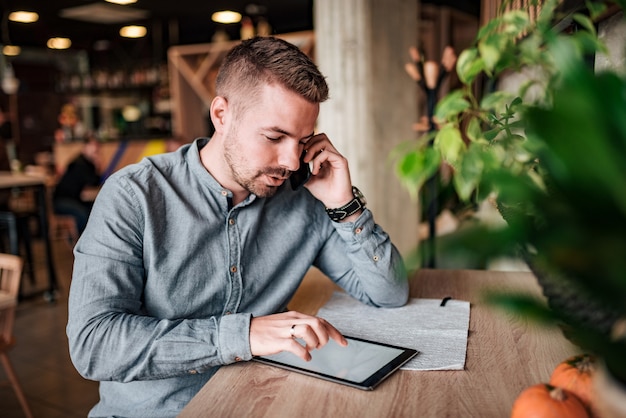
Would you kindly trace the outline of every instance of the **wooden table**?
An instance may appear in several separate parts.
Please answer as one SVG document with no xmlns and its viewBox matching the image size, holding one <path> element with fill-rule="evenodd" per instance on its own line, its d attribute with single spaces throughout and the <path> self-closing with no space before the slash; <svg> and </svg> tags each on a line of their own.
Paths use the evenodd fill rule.
<svg viewBox="0 0 626 418">
<path fill-rule="evenodd" d="M 253 362 L 223 366 L 182 411 L 180 417 L 404 417 L 507 417 L 518 394 L 529 385 L 548 381 L 552 370 L 559 362 L 577 351 L 557 329 L 540 328 L 523 320 L 512 318 L 509 314 L 485 305 L 480 299 L 484 289 L 515 290 L 538 293 L 540 290 L 532 273 L 459 270 L 429 270 L 423 269 L 411 280 L 411 296 L 421 298 L 441 298 L 449 296 L 471 302 L 470 323 L 465 371 L 398 371 L 371 393 Z M 334 288 L 315 283 L 305 284 L 303 291 L 295 297 L 291 308 L 313 313 L 328 299 Z"/>
<path fill-rule="evenodd" d="M 38 215 L 41 228 L 41 232 L 44 243 L 48 273 L 48 288 L 43 296 L 48 300 L 52 301 L 56 299 L 57 280 L 52 253 L 52 249 L 49 235 L 48 218 L 48 207 L 46 185 L 47 180 L 45 176 L 33 175 L 0 171 L 0 189 L 11 189 L 15 188 L 24 189 L 31 189 L 35 191 L 37 202 Z"/>
</svg>

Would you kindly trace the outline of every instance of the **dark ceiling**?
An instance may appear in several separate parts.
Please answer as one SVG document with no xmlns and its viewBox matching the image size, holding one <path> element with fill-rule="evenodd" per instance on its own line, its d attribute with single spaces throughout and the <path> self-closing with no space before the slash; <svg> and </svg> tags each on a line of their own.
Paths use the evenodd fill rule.
<svg viewBox="0 0 626 418">
<path fill-rule="evenodd" d="M 236 11 L 257 21 L 262 17 L 267 20 L 276 34 L 313 29 L 313 0 L 139 0 L 130 6 L 120 6 L 101 0 L 0 0 L 1 23 L 0 44 L 12 44 L 21 46 L 23 52 L 31 50 L 38 51 L 38 57 L 52 54 L 46 47 L 47 40 L 52 36 L 69 37 L 72 41 L 72 50 L 63 52 L 67 57 L 77 51 L 86 51 L 92 66 L 130 65 L 147 61 L 162 62 L 167 59 L 167 49 L 171 46 L 210 42 L 216 31 L 221 28 L 233 39 L 239 39 L 240 24 L 221 25 L 211 21 L 212 12 L 228 9 Z M 477 16 L 480 8 L 480 0 L 422 0 L 422 2 L 455 8 Z M 148 36 L 138 39 L 125 39 L 119 36 L 119 28 L 129 24 L 141 24 L 148 28 Z M 39 20 L 31 24 L 24 24 L 8 21 L 8 13 L 16 10 L 36 11 L 39 15 Z M 142 15 L 122 21 L 113 21 L 116 14 L 130 11 Z M 83 19 L 70 18 L 66 14 L 82 10 Z M 104 44 L 108 44 L 108 49 L 97 49 Z M 24 53 L 22 57 L 12 58 L 17 61 L 25 59 Z"/>
<path fill-rule="evenodd" d="M 192 0 L 139 0 L 130 6 L 120 6 L 100 0 L 1 0 L 2 19 L 0 44 L 16 44 L 24 48 L 46 48 L 47 39 L 53 36 L 69 37 L 72 41 L 72 50 L 86 50 L 90 55 L 94 54 L 94 45 L 103 45 L 97 41 L 108 40 L 110 44 L 109 53 L 126 55 L 133 60 L 148 57 L 164 59 L 168 46 L 210 42 L 218 27 L 224 29 L 233 40 L 239 38 L 240 24 L 220 25 L 211 21 L 212 13 L 219 10 L 234 10 L 251 17 L 255 21 L 262 17 L 270 23 L 274 33 L 284 33 L 313 29 L 312 0 L 214 0 L 210 1 Z M 145 38 L 129 40 L 119 37 L 119 29 L 128 24 L 141 24 L 147 26 L 148 34 Z M 8 21 L 8 13 L 15 10 L 37 11 L 40 20 L 31 24 L 22 24 Z M 121 22 L 102 22 L 108 18 L 113 19 L 108 13 L 125 12 L 129 10 L 143 15 Z M 63 16 L 76 7 L 88 7 L 84 14 L 89 21 L 75 19 Z M 107 55 L 105 51 L 99 53 Z"/>
</svg>

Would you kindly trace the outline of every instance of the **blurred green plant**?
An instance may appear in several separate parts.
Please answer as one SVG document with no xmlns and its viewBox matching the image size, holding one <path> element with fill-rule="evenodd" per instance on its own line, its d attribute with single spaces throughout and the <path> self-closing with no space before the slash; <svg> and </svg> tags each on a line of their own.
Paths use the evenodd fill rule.
<svg viewBox="0 0 626 418">
<path fill-rule="evenodd" d="M 547 306 L 543 301 L 520 295 L 491 295 L 490 300 L 525 315 L 561 324 L 570 339 L 584 349 L 597 354 L 616 377 L 626 382 L 626 321 L 626 201 L 626 107 L 626 80 L 611 72 L 594 74 L 565 42 L 560 45 L 563 79 L 550 106 L 536 106 L 527 108 L 522 115 L 529 141 L 536 142 L 537 166 L 548 187 L 543 187 L 532 181 L 524 181 L 505 170 L 488 174 L 499 184 L 507 184 L 505 201 L 519 203 L 507 213 L 507 227 L 496 230 L 476 225 L 461 234 L 442 240 L 443 251 L 470 250 L 479 256 L 512 253 L 521 247 L 529 254 L 535 271 L 547 276 L 558 277 L 563 281 L 568 297 L 575 293 L 591 303 L 586 309 L 608 311 L 613 319 L 609 330 L 602 329 L 576 312 L 554 304 Z"/>
<path fill-rule="evenodd" d="M 415 193 L 445 163 L 454 169 L 453 182 L 455 190 L 462 201 L 481 201 L 502 188 L 489 177 L 489 173 L 504 168 L 516 175 L 527 177 L 537 182 L 542 182 L 534 169 L 536 164 L 533 150 L 523 135 L 519 113 L 530 104 L 550 104 L 554 87 L 560 82 L 561 74 L 555 62 L 554 48 L 560 38 L 567 38 L 583 54 L 605 49 L 598 40 L 592 18 L 604 9 L 596 4 L 591 5 L 592 15 L 576 14 L 572 17 L 582 29 L 573 34 L 564 35 L 554 27 L 555 11 L 559 0 L 547 0 L 536 20 L 532 20 L 527 12 L 519 10 L 504 13 L 481 28 L 474 45 L 461 53 L 457 61 L 457 73 L 463 87 L 451 92 L 440 100 L 434 113 L 439 128 L 434 135 L 434 144 L 429 146 L 434 134 L 425 134 L 416 141 L 404 142 L 391 152 L 391 157 L 395 162 L 397 176 L 411 192 Z M 484 84 L 491 85 L 504 74 L 523 70 L 529 79 L 515 92 L 496 90 L 482 94 Z"/>
<path fill-rule="evenodd" d="M 607 51 L 598 39 L 593 21 L 604 9 L 604 2 L 587 3 L 589 14 L 572 15 L 580 30 L 565 34 L 555 27 L 557 1 L 548 0 L 534 23 L 523 11 L 508 12 L 491 21 L 479 31 L 475 45 L 460 54 L 456 69 L 464 87 L 447 95 L 438 104 L 436 114 L 439 127 L 432 148 L 423 138 L 395 153 L 398 176 L 408 188 L 419 188 L 444 162 L 454 168 L 454 185 L 460 198 L 467 200 L 493 198 L 507 222 L 506 227 L 496 229 L 479 223 L 438 239 L 438 251 L 482 260 L 495 256 L 524 254 L 539 275 L 557 277 L 567 296 L 590 302 L 589 310 L 605 310 L 611 319 L 608 329 L 599 327 L 564 304 L 547 304 L 541 299 L 521 294 L 490 294 L 488 300 L 526 317 L 561 326 L 569 338 L 583 349 L 600 357 L 615 377 L 626 383 L 626 224 L 626 79 L 611 70 L 595 74 L 587 59 L 590 54 Z M 524 72 L 531 75 L 516 94 L 494 90 L 478 99 L 478 78 L 493 80 L 508 72 Z M 409 258 L 410 268 L 414 268 L 421 252 L 416 252 L 415 258 Z M 619 0 L 618 4 L 624 9 L 626 0 Z"/>
</svg>

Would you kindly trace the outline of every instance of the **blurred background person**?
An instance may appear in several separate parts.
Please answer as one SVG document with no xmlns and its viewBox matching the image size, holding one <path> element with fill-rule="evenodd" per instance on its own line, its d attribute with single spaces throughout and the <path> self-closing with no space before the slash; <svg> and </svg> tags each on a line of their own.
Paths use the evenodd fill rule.
<svg viewBox="0 0 626 418">
<path fill-rule="evenodd" d="M 12 128 L 9 114 L 7 113 L 0 106 L 0 171 L 10 171 L 11 167 L 9 155 L 9 148 L 13 146 Z M 9 210 L 8 205 L 10 194 L 10 189 L 0 190 L 0 211 L 4 211 Z"/>
<path fill-rule="evenodd" d="M 77 229 L 79 234 L 84 230 L 92 207 L 95 194 L 101 183 L 100 144 L 96 138 L 90 137 L 85 141 L 81 152 L 68 166 L 56 185 L 53 195 L 53 209 L 56 214 L 72 216 L 75 220 Z"/>
</svg>

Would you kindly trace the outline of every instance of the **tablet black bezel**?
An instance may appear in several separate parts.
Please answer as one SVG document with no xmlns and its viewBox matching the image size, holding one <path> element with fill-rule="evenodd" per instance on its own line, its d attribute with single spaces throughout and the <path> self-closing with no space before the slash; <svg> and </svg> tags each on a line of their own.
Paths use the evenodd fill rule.
<svg viewBox="0 0 626 418">
<path fill-rule="evenodd" d="M 419 353 L 417 350 L 374 341 L 344 335 L 345 339 L 358 341 L 371 344 L 378 345 L 401 350 L 401 353 L 388 362 L 367 378 L 361 382 L 344 379 L 284 363 L 271 359 L 263 357 L 253 357 L 253 360 L 265 364 L 276 366 L 281 368 L 333 382 L 342 384 L 363 390 L 372 390 L 391 374 L 412 358 Z"/>
</svg>

